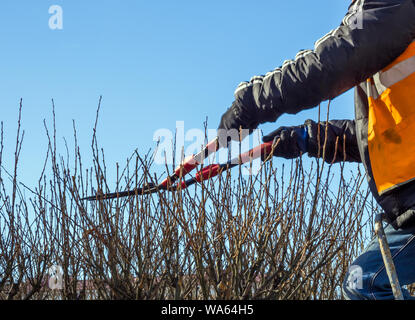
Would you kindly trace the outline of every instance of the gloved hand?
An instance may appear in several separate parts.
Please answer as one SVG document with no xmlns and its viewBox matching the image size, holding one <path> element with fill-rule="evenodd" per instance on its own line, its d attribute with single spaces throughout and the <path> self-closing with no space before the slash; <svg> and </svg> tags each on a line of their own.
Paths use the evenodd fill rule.
<svg viewBox="0 0 415 320">
<path fill-rule="evenodd" d="M 307 152 L 308 137 L 308 133 L 304 124 L 299 126 L 287 127 L 281 127 L 267 135 L 263 137 L 263 142 L 268 142 L 280 140 L 274 151 L 273 156 L 282 157 L 286 159 L 291 159 L 299 157 L 303 153 Z"/>
<path fill-rule="evenodd" d="M 249 135 L 258 127 L 259 123 L 254 112 L 253 113 L 254 108 L 248 108 L 244 107 L 241 103 L 235 100 L 232 104 L 230 108 L 224 113 L 221 119 L 218 129 L 219 144 L 222 146 L 227 147 L 230 141 L 242 141 L 245 137 Z"/>
<path fill-rule="evenodd" d="M 259 124 L 254 108 L 244 107 L 239 101 L 234 101 L 231 106 L 222 116 L 218 129 L 230 130 L 233 129 L 239 130 L 242 129 L 248 129 L 251 131 L 257 128 Z"/>
</svg>

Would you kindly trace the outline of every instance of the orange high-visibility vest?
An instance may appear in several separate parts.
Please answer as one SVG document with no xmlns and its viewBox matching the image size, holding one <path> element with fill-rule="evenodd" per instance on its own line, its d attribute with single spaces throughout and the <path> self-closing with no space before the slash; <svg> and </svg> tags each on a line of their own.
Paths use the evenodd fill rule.
<svg viewBox="0 0 415 320">
<path fill-rule="evenodd" d="M 405 184 L 415 179 L 415 41 L 405 50 L 405 52 L 387 67 L 367 80 L 369 105 L 368 130 L 368 149 L 373 176 L 379 195 Z"/>
</svg>

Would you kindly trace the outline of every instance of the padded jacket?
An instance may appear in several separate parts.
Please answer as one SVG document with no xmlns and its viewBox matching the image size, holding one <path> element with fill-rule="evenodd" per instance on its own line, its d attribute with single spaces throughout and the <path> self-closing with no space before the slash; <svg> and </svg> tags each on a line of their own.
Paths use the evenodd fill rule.
<svg viewBox="0 0 415 320">
<path fill-rule="evenodd" d="M 415 101 L 410 103 L 410 90 L 415 93 L 415 69 L 407 74 L 414 76 L 413 83 L 401 85 L 402 89 L 393 89 L 395 96 L 402 97 L 404 89 L 408 97 L 404 102 L 405 113 L 393 111 L 396 97 L 388 95 L 395 82 L 390 82 L 386 86 L 375 79 L 382 79 L 383 73 L 401 61 L 415 54 L 415 0 L 354 0 L 350 6 L 340 26 L 316 42 L 313 50 L 304 50 L 299 52 L 294 60 L 285 61 L 282 66 L 264 75 L 252 77 L 250 81 L 241 83 L 235 91 L 235 100 L 247 107 L 256 109 L 255 114 L 257 123 L 273 122 L 283 113 L 295 114 L 303 110 L 315 107 L 324 101 L 330 100 L 355 87 L 355 120 L 335 120 L 329 122 L 327 145 L 332 150 L 325 153 L 327 162 L 349 161 L 362 162 L 366 169 L 370 188 L 374 196 L 385 212 L 388 220 L 395 228 L 403 228 L 415 225 L 415 175 L 410 177 L 414 170 L 408 168 L 415 167 L 415 151 L 412 158 L 405 160 L 406 172 L 405 177 L 389 178 L 386 171 L 397 172 L 403 167 L 396 159 L 399 155 L 393 150 L 401 150 L 402 155 L 415 149 L 415 141 L 405 136 L 402 142 L 407 144 L 400 147 L 401 139 L 398 133 L 415 132 L 415 125 L 412 128 L 412 121 L 406 121 L 404 127 L 400 124 L 403 119 L 395 120 L 402 114 L 402 118 L 410 119 L 413 114 L 415 123 Z M 315 157 L 319 154 L 316 142 L 316 123 L 307 120 L 306 125 L 309 133 L 308 154 Z M 382 95 L 386 112 L 391 112 L 386 116 L 378 113 L 381 107 L 373 101 Z M 386 138 L 393 140 L 393 149 L 382 149 L 382 143 L 390 143 Z M 386 79 L 400 74 L 402 79 L 402 70 L 392 70 Z M 384 165 L 391 163 L 396 163 L 394 170 Z M 408 70 L 407 65 L 401 64 L 401 69 Z M 395 156 L 388 161 L 392 151 Z M 340 149 L 345 145 L 345 153 Z M 402 131 L 394 132 L 395 127 Z M 388 184 L 388 179 L 395 181 Z M 339 147 L 335 152 L 334 145 Z"/>
</svg>

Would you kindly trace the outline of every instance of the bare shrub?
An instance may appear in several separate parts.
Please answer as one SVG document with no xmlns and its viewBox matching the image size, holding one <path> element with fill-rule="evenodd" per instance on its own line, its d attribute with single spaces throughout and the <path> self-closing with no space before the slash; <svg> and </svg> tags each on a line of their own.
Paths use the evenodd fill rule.
<svg viewBox="0 0 415 320">
<path fill-rule="evenodd" d="M 317 160 L 305 165 L 302 158 L 283 164 L 275 158 L 264 164 L 258 174 L 245 176 L 237 168 L 218 177 L 189 188 L 172 192 L 160 191 L 152 195 L 136 195 L 126 198 L 88 202 L 80 199 L 94 193 L 137 188 L 146 183 L 157 183 L 159 179 L 151 174 L 153 165 L 150 154 L 143 157 L 134 152 L 122 170 L 116 166 L 117 181 L 115 186 L 109 186 L 104 151 L 99 148 L 95 133 L 91 144 L 93 167 L 84 169 L 74 124 L 74 151 L 67 151 L 66 157 L 58 156 L 55 125 L 51 131 L 45 124 L 49 147 L 37 186 L 32 188 L 17 181 L 18 158 L 23 136 L 19 128 L 16 145 L 15 171 L 10 176 L 13 188 L 7 188 L 4 183 L 4 168 L 0 170 L 1 185 L 0 202 L 0 298 L 5 299 L 341 299 L 340 285 L 351 261 L 361 250 L 371 231 L 372 212 L 378 209 L 373 203 L 365 182 L 365 176 L 357 165 L 353 176 L 344 174 L 344 165 L 329 165 Z M 62 266 L 62 289 L 50 290 L 48 270 L 53 265 Z M 20 188 L 29 190 L 32 196 L 27 200 Z"/>
</svg>

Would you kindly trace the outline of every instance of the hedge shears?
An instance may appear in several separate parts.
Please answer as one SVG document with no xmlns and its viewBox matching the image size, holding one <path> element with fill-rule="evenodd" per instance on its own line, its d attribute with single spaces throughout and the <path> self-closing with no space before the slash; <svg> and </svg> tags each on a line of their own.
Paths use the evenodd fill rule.
<svg viewBox="0 0 415 320">
<path fill-rule="evenodd" d="M 131 190 L 111 193 L 101 194 L 97 193 L 96 195 L 84 198 L 81 200 L 103 200 L 139 195 L 145 195 L 155 193 L 161 190 L 175 191 L 180 188 L 184 189 L 194 184 L 211 179 L 225 171 L 237 166 L 251 161 L 260 157 L 266 157 L 270 155 L 278 142 L 271 141 L 260 145 L 246 152 L 241 154 L 236 158 L 232 159 L 225 163 L 221 164 L 212 164 L 204 167 L 191 178 L 186 180 L 178 181 L 202 164 L 204 159 L 208 158 L 212 154 L 222 149 L 219 143 L 219 138 L 217 137 L 206 145 L 200 152 L 183 160 L 182 164 L 175 169 L 173 174 L 166 178 L 161 183 L 157 185 L 150 183 L 140 188 L 136 188 Z"/>
</svg>

